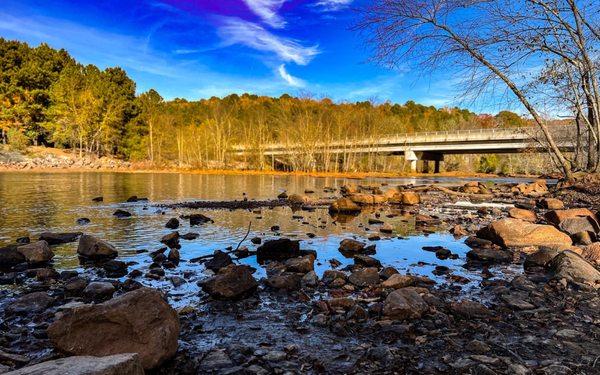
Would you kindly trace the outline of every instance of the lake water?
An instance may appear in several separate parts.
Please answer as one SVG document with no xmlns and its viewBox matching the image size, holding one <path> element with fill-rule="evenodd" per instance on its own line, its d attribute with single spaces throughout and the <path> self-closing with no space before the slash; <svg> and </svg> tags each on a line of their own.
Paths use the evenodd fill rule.
<svg viewBox="0 0 600 375">
<path fill-rule="evenodd" d="M 446 231 L 426 234 L 416 228 L 414 218 L 392 208 L 385 208 L 378 213 L 396 229 L 393 235 L 380 235 L 376 226 L 367 224 L 374 212 L 366 212 L 348 222 L 339 222 L 330 216 L 326 209 L 293 213 L 288 206 L 257 211 L 241 210 L 216 210 L 162 209 L 156 204 L 199 200 L 272 199 L 282 192 L 303 193 L 305 189 L 313 189 L 316 197 L 329 197 L 334 194 L 322 192 L 325 187 L 337 188 L 349 182 L 364 184 L 430 184 L 434 182 L 449 184 L 464 183 L 464 180 L 449 178 L 415 178 L 350 180 L 341 178 L 324 178 L 305 176 L 256 175 L 219 175 L 152 173 L 0 173 L 0 246 L 14 242 L 18 237 L 29 236 L 34 240 L 43 231 L 62 232 L 79 231 L 95 235 L 115 245 L 120 251 L 119 259 L 131 262 L 130 269 L 147 270 L 151 260 L 147 253 L 139 253 L 140 249 L 151 251 L 161 248 L 160 238 L 171 231 L 164 226 L 168 219 L 192 212 L 200 212 L 212 218 L 215 222 L 191 228 L 186 220 L 181 220 L 180 233 L 195 232 L 201 235 L 194 241 L 181 241 L 182 264 L 174 270 L 167 270 L 167 277 L 161 283 L 141 278 L 142 282 L 166 289 L 177 299 L 197 292 L 196 282 L 207 275 L 203 265 L 186 261 L 231 246 L 235 247 L 244 236 L 251 222 L 251 232 L 244 244 L 251 249 L 256 248 L 248 239 L 257 236 L 266 239 L 284 236 L 301 240 L 301 248 L 317 250 L 316 270 L 318 274 L 331 267 L 328 261 L 334 258 L 346 265 L 353 261 L 345 258 L 337 251 L 340 240 L 351 237 L 366 241 L 370 235 L 379 234 L 382 240 L 374 242 L 378 250 L 374 256 L 384 264 L 393 266 L 402 272 L 425 275 L 444 283 L 444 277 L 431 274 L 436 265 L 446 266 L 475 282 L 480 279 L 480 275 L 462 269 L 467 248 L 462 239 L 456 239 Z M 54 264 L 58 270 L 80 268 L 76 252 L 76 243 L 56 246 Z M 438 260 L 433 253 L 422 250 L 422 246 L 444 246 L 460 256 L 458 260 Z M 181 275 L 186 271 L 194 271 L 186 286 L 173 289 L 168 276 Z M 133 213 L 131 218 L 119 219 L 114 217 L 113 212 L 120 207 Z M 256 277 L 264 276 L 264 269 L 257 265 L 254 256 L 240 261 L 257 267 Z M 465 214 L 464 208 L 449 207 L 440 212 L 446 215 Z M 127 198 L 134 195 L 149 198 L 147 202 L 126 203 Z M 78 225 L 75 220 L 83 217 L 90 218 L 90 224 Z M 94 203 L 92 198 L 103 195 L 104 202 Z M 390 213 L 399 214 L 391 220 L 385 217 Z M 276 233 L 270 229 L 275 225 L 281 227 Z"/>
</svg>

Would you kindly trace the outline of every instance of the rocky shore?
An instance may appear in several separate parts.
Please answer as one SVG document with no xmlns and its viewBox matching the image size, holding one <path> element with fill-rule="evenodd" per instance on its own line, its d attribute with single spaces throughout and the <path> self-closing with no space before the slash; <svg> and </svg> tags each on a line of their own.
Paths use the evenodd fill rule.
<svg viewBox="0 0 600 375">
<path fill-rule="evenodd" d="M 203 373 L 230 374 L 410 373 L 537 374 L 600 374 L 600 230 L 596 178 L 586 177 L 575 183 L 548 187 L 543 179 L 527 184 L 484 184 L 474 181 L 458 187 L 427 186 L 347 185 L 339 189 L 328 189 L 319 198 L 311 191 L 281 195 L 265 201 L 189 202 L 158 206 L 170 232 L 159 239 L 165 246 L 146 252 L 151 264 L 143 267 L 122 257 L 122 250 L 102 239 L 79 230 L 67 233 L 44 233 L 16 239 L 0 249 L 0 309 L 0 374 L 192 374 Z M 184 261 L 181 243 L 197 239 L 194 229 L 214 222 L 207 209 L 250 210 L 260 217 L 260 210 L 289 206 L 294 219 L 302 220 L 300 213 L 320 210 L 332 216 L 334 225 L 343 225 L 359 215 L 368 215 L 369 235 L 344 238 L 339 244 L 339 257 L 352 261 L 346 267 L 336 258 L 327 259 L 328 269 L 319 275 L 315 267 L 325 262 L 316 251 L 304 247 L 301 241 L 281 235 L 276 238 L 246 237 L 236 246 Z M 471 248 L 464 257 L 443 246 L 427 246 L 421 249 L 440 260 L 455 259 L 476 278 L 469 278 L 448 266 L 432 264 L 434 278 L 401 272 L 378 259 L 378 240 L 396 236 L 392 219 L 411 220 L 420 233 L 450 232 Z M 75 242 L 82 267 L 77 271 L 54 268 L 55 246 Z M 183 306 L 179 305 L 179 288 L 197 288 L 196 297 Z M 204 265 L 202 274 L 178 270 L 186 261 Z M 258 277 L 258 270 L 240 261 L 254 256 L 265 277 Z M 183 207 L 194 213 L 167 218 L 169 213 Z M 133 213 L 119 208 L 114 217 L 127 219 Z M 130 202 L 144 201 L 132 196 Z"/>
</svg>

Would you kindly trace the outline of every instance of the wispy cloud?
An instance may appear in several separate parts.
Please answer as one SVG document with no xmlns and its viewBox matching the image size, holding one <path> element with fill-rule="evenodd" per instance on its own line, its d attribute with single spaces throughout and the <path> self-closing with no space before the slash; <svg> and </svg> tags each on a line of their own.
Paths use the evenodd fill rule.
<svg viewBox="0 0 600 375">
<path fill-rule="evenodd" d="M 268 25 L 275 28 L 283 28 L 286 23 L 284 19 L 277 13 L 283 4 L 287 0 L 243 0 L 248 7 L 253 12 L 258 16 Z"/>
<path fill-rule="evenodd" d="M 353 1 L 354 0 L 318 0 L 314 5 L 324 11 L 337 11 L 345 8 L 349 6 Z"/>
<path fill-rule="evenodd" d="M 281 60 L 285 62 L 293 62 L 300 65 L 307 65 L 319 52 L 318 46 L 303 46 L 298 41 L 288 38 L 276 36 L 257 24 L 236 18 L 223 18 L 223 23 L 218 29 L 218 33 L 223 40 L 225 45 L 229 45 L 240 44 L 260 51 L 273 53 Z"/>
<path fill-rule="evenodd" d="M 278 72 L 279 74 L 290 86 L 300 88 L 305 87 L 305 84 L 306 85 L 304 81 L 298 78 L 293 76 L 287 72 L 284 64 L 281 64 L 278 68 Z"/>
</svg>

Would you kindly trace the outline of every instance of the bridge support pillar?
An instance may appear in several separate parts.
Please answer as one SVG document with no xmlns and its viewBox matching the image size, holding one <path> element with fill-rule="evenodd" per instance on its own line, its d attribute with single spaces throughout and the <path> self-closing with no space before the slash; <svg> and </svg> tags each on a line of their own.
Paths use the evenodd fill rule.
<svg viewBox="0 0 600 375">
<path fill-rule="evenodd" d="M 440 171 L 440 162 L 444 160 L 444 155 L 440 153 L 427 151 L 423 151 L 425 152 L 420 152 L 416 155 L 419 157 L 419 160 L 423 160 L 426 165 L 429 161 L 434 161 L 435 165 L 434 166 L 434 173 L 439 173 Z M 426 168 L 425 173 L 428 173 L 428 168 Z"/>
<path fill-rule="evenodd" d="M 412 150 L 407 150 L 404 152 L 405 160 L 410 163 L 410 171 L 413 172 L 417 172 L 417 162 L 419 158 L 417 156 Z"/>
<path fill-rule="evenodd" d="M 441 161 L 437 160 L 433 162 L 435 163 L 434 167 L 434 173 L 440 173 L 440 162 Z"/>
</svg>

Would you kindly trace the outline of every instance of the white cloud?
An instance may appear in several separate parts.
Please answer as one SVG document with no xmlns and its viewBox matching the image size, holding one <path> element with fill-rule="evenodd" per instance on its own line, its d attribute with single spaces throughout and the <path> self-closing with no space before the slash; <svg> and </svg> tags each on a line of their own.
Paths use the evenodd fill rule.
<svg viewBox="0 0 600 375">
<path fill-rule="evenodd" d="M 219 27 L 218 32 L 226 45 L 240 44 L 260 51 L 273 53 L 281 60 L 287 62 L 293 62 L 300 65 L 307 65 L 319 52 L 318 46 L 303 46 L 295 40 L 274 35 L 257 24 L 236 18 L 223 18 L 223 25 Z"/>
<path fill-rule="evenodd" d="M 268 25 L 275 28 L 282 28 L 285 26 L 285 22 L 281 16 L 277 12 L 281 7 L 286 0 L 243 0 L 248 7 L 253 12 L 258 16 Z"/>
<path fill-rule="evenodd" d="M 291 86 L 300 88 L 305 87 L 305 82 L 302 80 L 298 78 L 293 76 L 287 72 L 284 64 L 281 64 L 278 68 L 278 72 L 281 77 Z"/>
<path fill-rule="evenodd" d="M 354 1 L 352 0 L 320 0 L 315 3 L 315 6 L 320 7 L 322 10 L 327 11 L 336 11 L 347 7 Z"/>
</svg>

